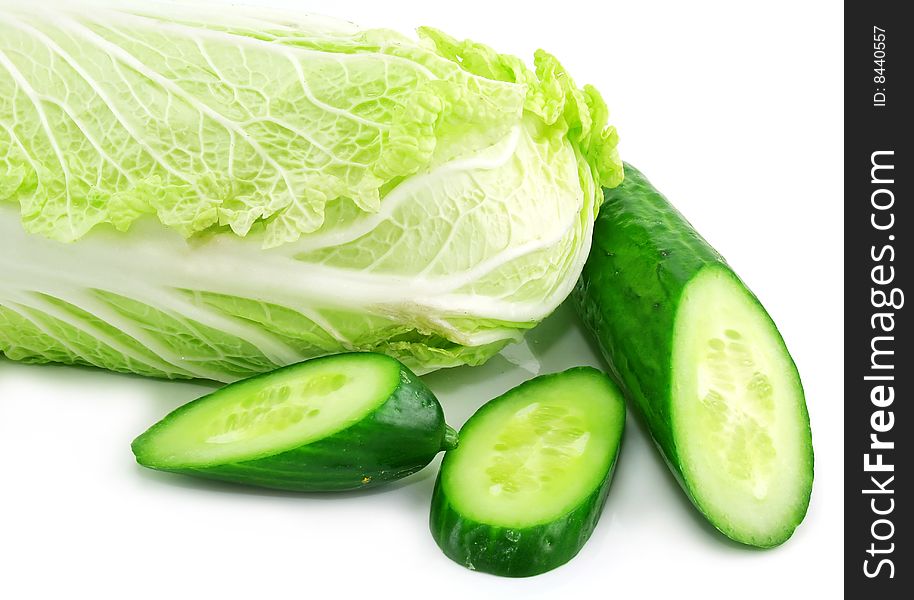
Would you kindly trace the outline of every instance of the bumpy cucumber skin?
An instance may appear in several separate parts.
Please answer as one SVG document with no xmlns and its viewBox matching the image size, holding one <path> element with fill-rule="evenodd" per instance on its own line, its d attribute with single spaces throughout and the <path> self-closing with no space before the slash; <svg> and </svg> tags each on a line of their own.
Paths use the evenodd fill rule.
<svg viewBox="0 0 914 600">
<path fill-rule="evenodd" d="M 357 423 L 317 441 L 286 451 L 252 460 L 195 468 L 165 468 L 146 458 L 143 447 L 157 428 L 165 427 L 196 401 L 178 408 L 133 442 L 132 447 L 139 463 L 153 469 L 246 485 L 283 490 L 307 492 L 328 492 L 369 488 L 402 478 L 423 469 L 445 446 L 446 427 L 441 406 L 429 388 L 405 366 L 400 364 L 399 385 L 387 400 Z M 273 374 L 332 357 L 324 357 L 290 366 L 255 378 L 268 378 Z"/>
<path fill-rule="evenodd" d="M 608 494 L 615 463 L 615 458 L 612 467 L 599 487 L 575 508 L 552 522 L 527 528 L 515 528 L 497 527 L 467 518 L 454 509 L 443 492 L 440 476 L 436 482 L 431 509 L 430 526 L 434 539 L 445 554 L 454 561 L 470 569 L 508 577 L 527 577 L 537 575 L 561 566 L 576 556 L 591 535 L 599 519 Z"/>
<path fill-rule="evenodd" d="M 618 442 L 605 477 L 592 493 L 565 514 L 549 522 L 525 528 L 500 527 L 474 520 L 463 515 L 452 505 L 443 489 L 442 476 L 450 457 L 446 453 L 434 489 L 430 515 L 430 529 L 434 539 L 446 556 L 469 569 L 506 577 L 526 577 L 538 575 L 561 566 L 576 556 L 590 537 L 599 519 L 606 501 L 621 446 L 621 439 L 624 428 L 624 406 Z M 463 432 L 475 419 L 483 418 L 496 399 L 477 411 L 464 427 Z M 580 367 L 569 370 L 594 370 L 589 367 Z M 562 376 L 562 372 L 544 377 Z"/>
<path fill-rule="evenodd" d="M 673 336 L 675 319 L 684 288 L 702 270 L 711 268 L 722 269 L 741 285 L 766 317 L 763 306 L 721 256 L 638 170 L 626 163 L 624 184 L 612 189 L 604 189 L 604 199 L 595 226 L 591 251 L 573 295 L 579 314 L 596 339 L 615 379 L 641 416 L 675 476 L 692 502 L 717 529 L 735 541 L 759 547 L 774 547 L 787 540 L 805 516 L 811 492 L 813 452 L 805 401 L 799 407 L 809 442 L 809 486 L 794 518 L 779 531 L 764 539 L 745 538 L 703 508 L 683 473 L 683 466 L 674 440 L 671 415 Z M 801 397 L 802 387 L 793 361 L 781 339 L 783 351 L 790 361 Z M 772 330 L 778 330 L 768 317 Z"/>
</svg>

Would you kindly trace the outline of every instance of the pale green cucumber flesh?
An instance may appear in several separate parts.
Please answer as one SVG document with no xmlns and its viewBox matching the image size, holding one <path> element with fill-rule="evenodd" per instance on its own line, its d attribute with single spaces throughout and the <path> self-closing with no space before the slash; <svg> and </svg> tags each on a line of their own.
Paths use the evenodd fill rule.
<svg viewBox="0 0 914 600">
<path fill-rule="evenodd" d="M 774 545 L 787 538 L 805 513 L 812 471 L 808 421 L 803 392 L 796 369 L 775 326 L 759 303 L 727 267 L 706 267 L 685 286 L 676 316 L 673 334 L 671 392 L 672 436 L 680 458 L 682 476 L 698 507 L 725 533 L 736 540 L 762 546 Z"/>
<path fill-rule="evenodd" d="M 459 447 L 448 452 L 441 474 L 441 487 L 452 508 L 466 518 L 497 527 L 528 528 L 558 519 L 576 507 L 605 482 L 618 450 L 625 413 L 621 395 L 604 375 L 592 369 L 575 369 L 564 373 L 539 378 L 517 388 L 481 409 L 461 431 Z"/>
<path fill-rule="evenodd" d="M 469 569 L 510 577 L 531 577 L 558 567 L 572 559 L 587 542 L 599 519 L 606 500 L 624 429 L 625 407 L 621 391 L 606 375 L 587 366 L 536 378 L 487 403 L 462 427 L 460 445 L 446 454 L 434 491 L 430 515 L 430 528 L 435 541 L 448 557 Z"/>
<path fill-rule="evenodd" d="M 400 384 L 400 363 L 381 354 L 351 353 L 316 359 L 230 385 L 180 409 L 156 425 L 134 443 L 134 450 L 140 463 L 160 469 L 204 468 L 209 466 L 249 461 L 287 451 L 328 437 L 360 421 L 386 401 Z"/>
</svg>

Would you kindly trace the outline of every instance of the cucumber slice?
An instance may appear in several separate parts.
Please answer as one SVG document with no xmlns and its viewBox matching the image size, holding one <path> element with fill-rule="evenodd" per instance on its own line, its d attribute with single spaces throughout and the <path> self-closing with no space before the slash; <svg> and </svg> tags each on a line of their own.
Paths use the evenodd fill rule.
<svg viewBox="0 0 914 600">
<path fill-rule="evenodd" d="M 637 170 L 626 165 L 626 180 L 621 187 L 607 191 L 595 228 L 593 247 L 575 295 L 582 317 L 594 334 L 621 387 L 639 410 L 654 439 L 691 500 L 715 527 L 736 541 L 760 547 L 776 546 L 789 538 L 807 512 L 813 476 L 813 455 L 808 415 L 799 374 L 774 323 L 759 302 L 722 258 Z"/>
<path fill-rule="evenodd" d="M 408 475 L 426 466 L 439 451 L 456 444 L 456 433 L 445 425 L 442 409 L 433 394 L 408 368 L 389 356 L 370 353 L 351 353 L 318 358 L 235 383 L 178 408 L 135 440 L 131 446 L 139 464 L 150 468 L 244 484 L 298 491 L 332 491 L 370 487 Z"/>
<path fill-rule="evenodd" d="M 590 536 L 598 520 L 607 495 L 624 428 L 625 408 L 621 393 L 606 375 L 587 366 L 533 379 L 484 405 L 460 430 L 460 446 L 446 454 L 435 486 L 430 519 L 431 534 L 447 556 L 468 568 L 504 576 L 523 577 L 539 574 L 564 564 L 578 553 Z"/>
</svg>

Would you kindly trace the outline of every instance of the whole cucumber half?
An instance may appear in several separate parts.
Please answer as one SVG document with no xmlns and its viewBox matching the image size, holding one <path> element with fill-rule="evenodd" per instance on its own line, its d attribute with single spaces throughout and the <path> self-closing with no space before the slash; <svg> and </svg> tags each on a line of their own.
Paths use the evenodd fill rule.
<svg viewBox="0 0 914 600">
<path fill-rule="evenodd" d="M 775 546 L 787 540 L 807 513 L 813 477 L 813 454 L 808 413 L 798 372 L 778 330 L 761 304 L 722 258 L 636 169 L 626 164 L 626 180 L 619 188 L 607 190 L 595 227 L 592 249 L 574 296 L 582 318 L 591 329 L 618 382 L 642 416 L 652 436 L 692 502 L 717 529 L 738 542 L 761 547 Z"/>
<path fill-rule="evenodd" d="M 389 356 L 371 353 L 348 353 L 314 359 L 232 384 L 180 407 L 136 439 L 131 446 L 138 462 L 149 468 L 255 486 L 298 491 L 335 491 L 370 487 L 404 477 L 425 467 L 438 452 L 456 444 L 456 433 L 445 424 L 442 409 L 432 392 L 408 368 Z"/>
<path fill-rule="evenodd" d="M 556 568 L 573 558 L 588 540 L 600 516 L 607 495 L 624 428 L 625 408 L 621 392 L 605 374 L 588 367 L 537 377 L 482 406 L 461 429 L 461 446 L 445 454 L 433 495 L 429 526 L 435 540 L 447 556 L 467 568 L 503 576 L 520 577 L 531 576 Z"/>
</svg>

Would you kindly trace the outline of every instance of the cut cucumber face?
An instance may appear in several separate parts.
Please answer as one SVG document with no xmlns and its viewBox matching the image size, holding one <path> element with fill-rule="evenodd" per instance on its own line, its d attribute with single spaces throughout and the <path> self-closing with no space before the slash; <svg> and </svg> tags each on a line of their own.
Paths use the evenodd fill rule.
<svg viewBox="0 0 914 600">
<path fill-rule="evenodd" d="M 189 406 L 166 427 L 160 428 L 146 444 L 144 457 L 162 467 L 195 467 L 254 459 L 291 449 L 320 439 L 360 420 L 387 400 L 400 384 L 399 367 L 394 361 L 351 359 L 315 361 L 297 369 L 284 369 L 268 377 L 251 379 L 232 385 Z"/>
<path fill-rule="evenodd" d="M 132 447 L 139 463 L 151 468 L 259 486 L 304 491 L 327 491 L 367 487 L 404 476 L 423 468 L 440 450 L 454 442 L 453 432 L 446 427 L 440 405 L 427 387 L 403 365 L 386 355 L 354 352 L 311 360 L 226 386 L 174 411 L 135 440 Z"/>
<path fill-rule="evenodd" d="M 778 330 L 760 303 L 722 258 L 640 172 L 626 164 L 626 179 L 620 187 L 603 191 L 605 199 L 595 225 L 592 249 L 573 297 L 584 322 L 593 333 L 618 382 L 639 413 L 686 493 L 711 524 L 733 540 L 760 547 L 776 546 L 788 539 L 806 514 L 811 492 L 813 473 L 813 454 L 809 421 L 799 375 Z"/>
<path fill-rule="evenodd" d="M 468 568 L 505 576 L 531 576 L 553 569 L 574 557 L 590 536 L 604 504 L 624 428 L 625 410 L 621 394 L 608 377 L 593 368 L 577 368 L 562 373 L 537 377 L 486 404 L 462 427 L 460 447 L 446 454 L 435 489 L 430 520 L 432 534 L 446 555 Z"/>
<path fill-rule="evenodd" d="M 791 361 L 770 318 L 729 270 L 708 266 L 685 287 L 674 327 L 672 408 L 673 437 L 682 462 L 682 474 L 700 507 L 731 537 L 766 546 L 772 539 L 772 532 L 782 531 L 774 539 L 790 534 L 782 525 L 800 522 L 806 510 L 806 497 L 797 491 L 807 489 L 810 483 L 808 428 L 803 392 Z"/>
</svg>

